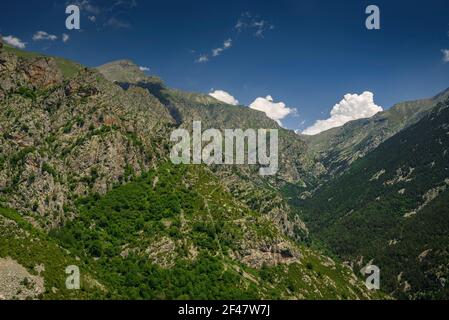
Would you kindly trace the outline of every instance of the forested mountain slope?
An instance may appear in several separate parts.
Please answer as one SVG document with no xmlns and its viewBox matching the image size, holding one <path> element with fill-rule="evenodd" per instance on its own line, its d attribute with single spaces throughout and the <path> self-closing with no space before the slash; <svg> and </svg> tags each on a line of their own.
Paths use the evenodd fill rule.
<svg viewBox="0 0 449 320">
<path fill-rule="evenodd" d="M 449 275 L 449 217 L 448 213 L 449 197 L 449 99 L 439 103 L 429 112 L 423 115 L 421 120 L 388 139 L 363 158 L 352 163 L 347 172 L 325 184 L 310 198 L 302 199 L 297 196 L 296 189 L 286 190 L 310 230 L 312 236 L 324 243 L 332 250 L 355 266 L 362 267 L 370 261 L 382 269 L 382 281 L 384 290 L 401 298 L 447 298 L 449 294 L 446 281 Z"/>
<path fill-rule="evenodd" d="M 308 152 L 326 167 L 328 178 L 343 172 L 356 160 L 363 157 L 376 148 L 387 139 L 418 121 L 439 102 L 444 102 L 449 96 L 449 88 L 432 98 L 405 102 L 397 104 L 388 110 L 379 113 L 368 119 L 362 119 L 350 122 L 341 127 L 331 129 L 314 136 L 301 136 L 308 144 Z"/>
</svg>

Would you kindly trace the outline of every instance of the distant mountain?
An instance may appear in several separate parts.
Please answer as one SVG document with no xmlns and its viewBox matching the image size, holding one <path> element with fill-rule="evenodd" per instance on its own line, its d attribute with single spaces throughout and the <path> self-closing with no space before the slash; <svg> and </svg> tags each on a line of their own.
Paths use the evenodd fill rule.
<svg viewBox="0 0 449 320">
<path fill-rule="evenodd" d="M 267 117 L 265 113 L 242 106 L 235 106 L 224 103 L 208 95 L 193 93 L 167 88 L 159 78 L 151 76 L 144 76 L 138 67 L 127 61 L 116 61 L 96 68 L 109 80 L 119 84 L 125 89 L 135 86 L 147 89 L 153 95 L 157 97 L 167 108 L 173 117 L 181 127 L 190 128 L 194 120 L 201 121 L 203 128 L 229 129 L 238 128 L 242 129 L 253 128 L 280 129 L 280 174 L 275 178 L 290 182 L 301 181 L 308 183 L 312 183 L 320 173 L 322 168 L 318 166 L 306 156 L 306 147 L 304 141 L 292 131 L 280 128 L 277 122 Z M 126 79 L 134 79 L 127 82 Z"/>
<path fill-rule="evenodd" d="M 168 88 L 164 84 L 159 78 L 151 76 L 145 77 L 138 67 L 127 61 L 115 61 L 97 68 L 107 79 L 119 84 L 126 89 L 133 86 L 144 88 L 159 99 L 170 111 L 172 116 L 178 123 L 182 127 L 190 128 L 193 121 L 198 120 L 202 122 L 203 128 L 229 129 L 238 128 L 242 129 L 253 128 L 280 129 L 280 174 L 275 178 L 291 182 L 300 180 L 306 183 L 314 181 L 321 171 L 321 167 L 315 167 L 315 163 L 306 156 L 306 146 L 303 140 L 292 131 L 280 128 L 277 122 L 267 117 L 265 113 L 242 106 L 235 106 L 224 103 L 208 95 L 185 92 Z M 124 79 L 135 79 L 135 81 L 124 81 Z"/>
<path fill-rule="evenodd" d="M 328 175 L 332 176 L 344 172 L 352 162 L 363 157 L 373 150 L 390 137 L 418 121 L 433 107 L 438 103 L 446 100 L 449 96 L 449 89 L 448 89 L 432 98 L 406 102 L 397 104 L 388 110 L 377 114 L 371 118 L 367 119 L 362 119 L 350 122 L 341 127 L 331 129 L 314 136 L 301 136 L 307 142 L 309 149 L 309 154 L 314 157 L 326 167 Z"/>
<path fill-rule="evenodd" d="M 364 157 L 354 161 L 342 175 L 331 180 L 316 191 L 313 196 L 300 198 L 294 188 L 287 192 L 292 199 L 292 203 L 298 210 L 300 218 L 304 220 L 311 233 L 311 237 L 327 245 L 329 249 L 359 268 L 370 262 L 381 268 L 383 290 L 399 298 L 425 299 L 446 299 L 449 295 L 447 280 L 449 276 L 449 123 L 449 102 L 447 91 L 433 99 L 399 105 L 390 111 L 366 120 L 353 122 L 339 131 L 351 133 L 346 144 L 342 141 L 339 146 L 347 146 L 346 153 L 354 146 L 366 145 L 367 138 L 356 145 L 352 139 L 356 133 L 361 134 L 363 126 L 374 135 L 375 129 L 382 133 L 379 142 L 400 127 L 406 128 L 383 142 Z M 343 138 L 341 134 L 332 139 Z"/>
<path fill-rule="evenodd" d="M 136 65 L 132 61 L 128 60 L 121 60 L 110 63 L 105 64 L 97 68 L 107 79 L 115 82 L 122 83 L 137 83 L 145 80 L 147 77 L 143 71 Z"/>
</svg>

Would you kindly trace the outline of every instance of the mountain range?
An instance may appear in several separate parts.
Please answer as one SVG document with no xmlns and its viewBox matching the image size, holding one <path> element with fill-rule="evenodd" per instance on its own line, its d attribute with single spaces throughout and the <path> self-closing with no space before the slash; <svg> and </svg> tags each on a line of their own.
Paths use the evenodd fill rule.
<svg viewBox="0 0 449 320">
<path fill-rule="evenodd" d="M 171 89 L 159 78 L 147 75 L 129 60 L 115 61 L 93 69 L 64 59 L 44 56 L 3 46 L 0 50 L 0 278 L 0 299 L 334 299 L 447 298 L 447 219 L 445 212 L 449 180 L 446 164 L 448 121 L 448 90 L 431 99 L 399 104 L 369 119 L 358 120 L 312 137 L 302 136 L 281 127 L 263 113 L 243 106 L 230 106 L 208 95 Z M 235 166 L 175 165 L 170 162 L 170 133 L 177 128 L 191 129 L 193 121 L 201 121 L 203 128 L 279 129 L 279 173 L 270 177 L 259 176 L 257 166 L 243 165 Z M 381 268 L 382 286 L 380 291 L 369 291 L 359 270 L 369 262 Z M 65 267 L 77 265 L 81 272 L 82 290 L 67 290 Z"/>
</svg>

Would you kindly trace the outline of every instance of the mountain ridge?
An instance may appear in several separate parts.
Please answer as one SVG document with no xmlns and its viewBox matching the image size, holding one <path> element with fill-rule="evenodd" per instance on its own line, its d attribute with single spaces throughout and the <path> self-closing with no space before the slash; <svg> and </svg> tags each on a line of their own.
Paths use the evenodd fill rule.
<svg viewBox="0 0 449 320">
<path fill-rule="evenodd" d="M 345 171 L 352 162 L 364 156 L 373 150 L 380 144 L 397 133 L 420 120 L 429 110 L 439 102 L 443 101 L 449 97 L 449 88 L 441 92 L 431 98 L 404 102 L 396 104 L 391 108 L 385 111 L 379 113 L 368 119 L 361 119 L 350 122 L 341 127 L 334 128 L 314 136 L 301 136 L 307 143 L 309 147 L 309 156 L 314 157 L 324 165 L 328 171 L 328 175 L 337 175 Z"/>
</svg>

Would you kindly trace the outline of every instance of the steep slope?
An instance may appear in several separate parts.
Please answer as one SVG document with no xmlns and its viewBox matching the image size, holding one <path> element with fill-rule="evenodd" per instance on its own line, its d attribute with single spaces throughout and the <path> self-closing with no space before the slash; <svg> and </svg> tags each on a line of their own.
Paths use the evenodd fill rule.
<svg viewBox="0 0 449 320">
<path fill-rule="evenodd" d="M 292 214 L 291 210 L 277 190 L 288 181 L 303 186 L 314 183 L 322 171 L 322 167 L 311 160 L 306 154 L 306 145 L 294 132 L 280 128 L 278 124 L 263 113 L 243 106 L 234 106 L 221 102 L 210 96 L 196 93 L 189 93 L 168 88 L 159 78 L 151 76 L 145 76 L 137 66 L 128 61 L 118 61 L 106 64 L 97 68 L 106 78 L 118 84 L 126 90 L 137 87 L 145 89 L 151 94 L 158 98 L 176 120 L 179 127 L 191 129 L 193 121 L 201 121 L 203 130 L 213 128 L 222 130 L 239 128 L 245 130 L 249 128 L 256 129 L 279 129 L 279 171 L 277 175 L 270 177 L 261 177 L 258 172 L 259 167 L 242 165 L 236 166 L 213 166 L 213 171 L 218 175 L 235 197 L 249 205 L 252 209 L 269 215 L 272 219 L 285 234 L 300 239 L 307 239 L 307 229 L 303 223 Z M 131 78 L 132 82 L 122 82 Z"/>
<path fill-rule="evenodd" d="M 298 198 L 292 188 L 289 193 L 299 210 L 301 218 L 305 220 L 312 234 L 343 258 L 360 267 L 371 261 L 382 269 L 382 282 L 385 290 L 401 298 L 448 298 L 449 292 L 446 283 L 449 273 L 449 218 L 448 214 L 449 178 L 449 139 L 449 99 L 443 103 L 439 103 L 418 122 L 390 138 L 365 157 L 354 162 L 346 173 L 320 188 L 313 197 L 306 200 Z"/>
<path fill-rule="evenodd" d="M 314 136 L 301 136 L 308 144 L 310 154 L 323 164 L 326 168 L 329 176 L 333 176 L 343 172 L 348 168 L 351 163 L 358 159 L 363 157 L 378 146 L 384 141 L 390 137 L 420 120 L 425 115 L 427 111 L 431 110 L 437 103 L 445 101 L 449 96 L 449 89 L 448 89 L 432 98 L 406 102 L 397 104 L 388 110 L 377 114 L 371 118 L 352 121 L 341 127 L 329 130 Z"/>
<path fill-rule="evenodd" d="M 315 168 L 315 163 L 306 156 L 306 144 L 292 131 L 283 129 L 273 120 L 267 117 L 265 113 L 242 106 L 229 105 L 207 95 L 195 93 L 189 93 L 168 88 L 164 84 L 158 77 L 146 77 L 137 66 L 128 61 L 116 61 L 96 68 L 109 80 L 115 82 L 126 88 L 138 86 L 146 89 L 166 106 L 181 127 L 190 128 L 193 121 L 201 121 L 204 129 L 212 128 L 219 129 L 230 129 L 239 128 L 244 130 L 250 128 L 257 129 L 261 128 L 276 129 L 280 131 L 279 153 L 280 171 L 275 180 L 281 181 L 271 181 L 275 184 L 280 184 L 284 181 L 292 182 L 302 181 L 307 182 L 315 180 L 321 169 L 320 167 Z M 124 80 L 131 79 L 131 81 Z"/>
<path fill-rule="evenodd" d="M 267 217 L 253 211 L 238 201 L 220 185 L 219 181 L 206 167 L 175 166 L 170 163 L 161 163 L 157 167 L 133 182 L 113 190 L 101 198 L 93 197 L 79 201 L 80 217 L 63 228 L 52 233 L 66 248 L 75 253 L 98 272 L 99 281 L 111 288 L 110 297 L 124 299 L 243 299 L 289 299 L 368 298 L 373 296 L 367 292 L 361 281 L 354 277 L 350 269 L 312 250 L 296 244 L 281 234 Z"/>
<path fill-rule="evenodd" d="M 115 185 L 149 169 L 165 145 L 161 142 L 175 122 L 163 105 L 146 91 L 138 88 L 126 91 L 106 80 L 97 72 L 83 68 L 69 79 L 64 79 L 61 69 L 53 58 L 35 56 L 31 57 L 17 56 L 14 52 L 4 51 L 0 53 L 0 144 L 0 203 L 22 211 L 29 210 L 33 212 L 29 218 L 43 227 L 54 227 L 74 215 L 73 201 L 92 192 L 104 193 Z"/>
</svg>

